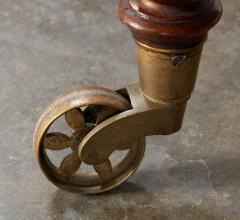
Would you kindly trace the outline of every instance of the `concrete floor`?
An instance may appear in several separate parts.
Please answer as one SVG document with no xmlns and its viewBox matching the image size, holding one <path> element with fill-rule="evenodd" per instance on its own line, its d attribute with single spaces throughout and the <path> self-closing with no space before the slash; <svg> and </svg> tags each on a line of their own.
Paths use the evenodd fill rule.
<svg viewBox="0 0 240 220">
<path fill-rule="evenodd" d="M 114 88 L 137 81 L 137 73 L 134 44 L 130 34 L 125 27 L 121 25 L 116 15 L 117 0 L 60 0 L 56 1 L 42 0 L 0 0 L 0 116 L 0 220 L 23 219 L 74 219 L 91 220 L 104 219 L 147 220 L 153 219 L 164 220 L 240 220 L 240 73 L 240 0 L 223 0 L 224 10 L 223 18 L 217 27 L 210 33 L 208 42 L 203 53 L 196 89 L 188 106 L 182 130 L 173 136 L 148 138 L 148 145 L 144 161 L 136 174 L 125 184 L 110 193 L 98 196 L 86 196 L 71 194 L 58 189 L 46 180 L 35 161 L 32 144 L 32 137 L 36 121 L 47 102 L 64 89 L 84 85 L 97 85 Z"/>
</svg>

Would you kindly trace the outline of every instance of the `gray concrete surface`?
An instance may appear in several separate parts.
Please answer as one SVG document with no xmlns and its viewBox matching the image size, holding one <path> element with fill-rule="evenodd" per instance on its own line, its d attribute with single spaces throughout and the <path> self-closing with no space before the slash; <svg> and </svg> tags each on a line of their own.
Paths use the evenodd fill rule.
<svg viewBox="0 0 240 220">
<path fill-rule="evenodd" d="M 116 15 L 117 0 L 60 0 L 56 1 L 44 0 L 0 0 L 0 144 L 0 220 L 21 219 L 70 219 L 95 220 L 99 219 L 148 220 L 152 219 L 165 220 L 240 220 L 240 51 L 240 0 L 223 0 L 224 10 L 223 18 L 217 27 L 210 33 L 208 42 L 204 50 L 196 89 L 188 106 L 182 130 L 177 134 L 167 137 L 148 137 L 148 145 L 144 161 L 136 174 L 125 184 L 110 193 L 98 196 L 83 196 L 68 193 L 58 189 L 44 178 L 34 158 L 32 143 L 32 137 L 36 121 L 47 102 L 64 89 L 85 85 L 98 85 L 112 88 L 116 88 L 137 80 L 137 72 L 135 54 L 132 38 L 126 28 L 121 25 Z"/>
</svg>

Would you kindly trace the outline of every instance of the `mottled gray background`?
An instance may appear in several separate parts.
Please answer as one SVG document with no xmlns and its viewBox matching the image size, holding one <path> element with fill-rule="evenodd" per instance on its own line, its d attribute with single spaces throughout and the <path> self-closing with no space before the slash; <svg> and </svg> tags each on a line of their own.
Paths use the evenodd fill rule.
<svg viewBox="0 0 240 220">
<path fill-rule="evenodd" d="M 45 179 L 34 159 L 32 143 L 33 130 L 40 113 L 48 101 L 64 89 L 84 85 L 97 85 L 114 88 L 137 81 L 137 73 L 134 44 L 130 34 L 125 27 L 121 25 L 116 15 L 117 0 L 0 0 L 0 168 L 0 220 L 21 219 L 73 219 L 90 220 L 121 219 L 148 220 L 152 219 L 167 220 L 240 220 L 240 214 L 240 85 L 240 0 L 223 0 L 224 10 L 223 18 L 219 24 L 210 34 L 203 55 L 196 89 L 188 106 L 182 130 L 177 134 L 167 137 L 148 137 L 148 145 L 145 158 L 137 173 L 125 184 L 110 193 L 98 196 L 85 196 L 70 194 L 56 188 Z"/>
</svg>

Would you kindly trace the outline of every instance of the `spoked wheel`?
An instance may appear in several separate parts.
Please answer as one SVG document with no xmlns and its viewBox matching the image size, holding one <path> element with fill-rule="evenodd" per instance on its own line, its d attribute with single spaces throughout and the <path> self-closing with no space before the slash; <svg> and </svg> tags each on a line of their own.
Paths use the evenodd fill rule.
<svg viewBox="0 0 240 220">
<path fill-rule="evenodd" d="M 141 162 L 144 155 L 145 147 L 145 138 L 139 139 L 127 146 L 119 146 L 118 152 L 124 152 L 123 156 L 116 155 L 114 149 L 111 155 L 107 157 L 105 161 L 100 164 L 88 165 L 86 166 L 79 156 L 78 147 L 82 139 L 96 126 L 105 120 L 118 113 L 129 110 L 131 106 L 128 100 L 118 93 L 108 89 L 93 87 L 84 87 L 84 88 L 73 90 L 59 96 L 50 104 L 40 118 L 35 131 L 34 142 L 36 156 L 43 172 L 49 180 L 59 187 L 67 191 L 90 194 L 94 194 L 107 191 L 119 185 L 128 179 L 136 170 Z M 55 130 L 58 128 L 62 128 L 67 125 L 70 128 L 70 132 L 66 134 Z M 64 126 L 57 127 L 57 121 L 63 122 L 63 118 L 66 122 Z M 57 157 L 60 162 L 58 163 L 55 161 L 53 153 L 58 153 Z M 58 152 L 63 152 L 59 157 Z M 84 171 L 84 167 L 89 169 Z"/>
</svg>

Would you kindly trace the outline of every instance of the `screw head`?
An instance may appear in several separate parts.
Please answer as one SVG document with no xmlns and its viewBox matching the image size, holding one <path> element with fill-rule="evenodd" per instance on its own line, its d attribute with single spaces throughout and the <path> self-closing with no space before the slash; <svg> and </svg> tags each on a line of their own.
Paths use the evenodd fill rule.
<svg viewBox="0 0 240 220">
<path fill-rule="evenodd" d="M 176 68 L 180 68 L 184 63 L 187 57 L 185 54 L 178 54 L 174 56 L 173 56 L 171 61 L 172 65 L 176 67 Z"/>
</svg>

